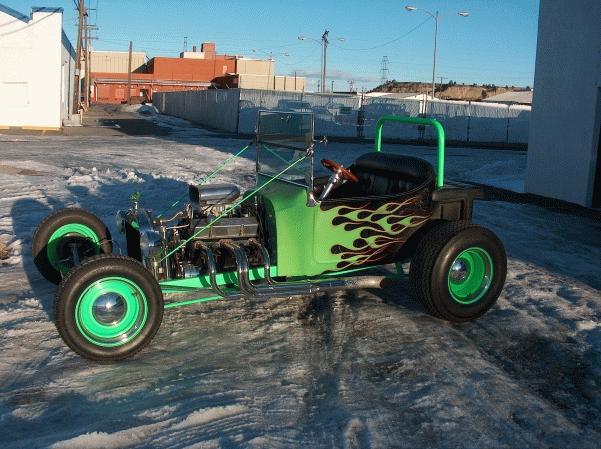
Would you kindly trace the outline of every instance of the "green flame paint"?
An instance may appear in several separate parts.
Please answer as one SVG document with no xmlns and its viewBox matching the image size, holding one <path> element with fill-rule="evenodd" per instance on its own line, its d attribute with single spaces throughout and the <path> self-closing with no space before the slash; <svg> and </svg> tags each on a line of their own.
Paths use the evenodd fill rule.
<svg viewBox="0 0 601 449">
<path fill-rule="evenodd" d="M 397 201 L 389 202 L 378 205 L 367 203 L 357 206 L 348 205 L 338 206 L 322 212 L 337 231 L 333 233 L 341 240 L 336 244 L 330 247 L 330 251 L 339 258 L 337 269 L 345 269 L 361 265 L 385 263 L 395 253 L 411 234 L 410 229 L 419 227 L 430 217 L 422 207 L 420 198 L 414 197 L 401 202 Z"/>
</svg>

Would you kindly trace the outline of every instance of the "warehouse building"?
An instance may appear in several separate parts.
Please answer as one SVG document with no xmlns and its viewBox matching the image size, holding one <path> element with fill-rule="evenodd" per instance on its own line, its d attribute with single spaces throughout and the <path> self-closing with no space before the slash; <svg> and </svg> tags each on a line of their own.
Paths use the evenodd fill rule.
<svg viewBox="0 0 601 449">
<path fill-rule="evenodd" d="M 533 102 L 529 138 L 526 185 L 528 192 L 559 199 L 591 207 L 601 207 L 601 28 L 600 24 L 601 4 L 598 0 L 583 0 L 570 3 L 569 7 L 555 0 L 540 0 L 539 22 Z"/>
<path fill-rule="evenodd" d="M 181 54 L 179 58 L 169 57 L 155 57 L 139 65 L 139 60 L 134 64 L 132 59 L 131 89 L 130 94 L 132 100 L 136 102 L 151 101 L 153 93 L 165 91 L 202 90 L 210 88 L 215 77 L 236 70 L 236 57 L 227 55 L 216 55 L 215 43 L 203 43 L 200 52 L 186 52 Z M 96 71 L 92 62 L 92 70 L 90 75 L 92 90 L 92 101 L 99 103 L 123 103 L 128 101 L 127 94 L 127 86 L 128 80 L 127 65 L 123 66 L 118 60 L 117 52 L 104 52 L 112 54 L 112 60 L 111 67 L 115 67 L 121 71 Z M 107 63 L 97 68 L 108 69 Z"/>
<path fill-rule="evenodd" d="M 295 91 L 300 92 L 305 90 L 305 77 L 275 75 L 275 65 L 276 61 L 273 59 L 254 59 L 242 57 L 236 57 L 236 63 L 235 72 L 216 77 L 213 81 L 219 88 L 263 89 L 285 91 Z"/>
<path fill-rule="evenodd" d="M 30 17 L 0 4 L 0 128 L 61 129 L 64 120 L 69 119 L 73 97 L 73 81 L 75 66 L 75 53 L 62 28 L 63 12 L 62 8 L 33 8 Z"/>
<path fill-rule="evenodd" d="M 90 72 L 115 73 L 127 73 L 129 61 L 129 53 L 125 51 L 100 51 L 92 50 L 90 53 Z M 134 73 L 142 70 L 146 63 L 146 52 L 132 52 L 132 64 L 131 68 Z"/>
<path fill-rule="evenodd" d="M 198 52 L 194 46 L 193 51 L 180 53 L 180 58 L 166 57 L 154 57 L 143 65 L 132 64 L 131 87 L 131 97 L 135 102 L 152 101 L 153 93 L 166 91 L 201 90 L 212 88 L 255 88 L 297 91 L 304 91 L 304 77 L 275 76 L 275 61 L 271 59 L 253 59 L 232 55 L 217 55 L 215 44 L 210 42 L 204 42 Z M 92 101 L 100 103 L 122 103 L 127 101 L 127 88 L 128 76 L 127 69 L 118 72 L 94 70 L 95 66 L 92 58 L 91 73 Z M 110 67 L 123 67 L 117 62 L 113 62 Z M 109 69 L 106 64 L 98 68 Z M 113 54 L 117 52 L 104 52 Z"/>
</svg>

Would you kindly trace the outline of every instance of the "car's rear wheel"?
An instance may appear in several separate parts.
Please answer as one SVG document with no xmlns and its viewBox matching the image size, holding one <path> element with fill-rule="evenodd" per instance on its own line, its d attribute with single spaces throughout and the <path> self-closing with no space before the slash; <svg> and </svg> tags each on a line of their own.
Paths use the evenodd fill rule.
<svg viewBox="0 0 601 449">
<path fill-rule="evenodd" d="M 99 254 L 110 254 L 112 250 L 111 236 L 107 227 L 100 219 L 90 212 L 77 208 L 64 208 L 50 215 L 40 223 L 34 234 L 32 242 L 32 253 L 35 265 L 43 276 L 51 282 L 58 284 L 76 264 L 86 258 Z"/>
<path fill-rule="evenodd" d="M 157 281 L 147 269 L 137 261 L 125 256 L 101 255 L 89 259 L 73 269 L 61 283 L 55 301 L 55 321 L 60 335 L 68 346 L 83 357 L 98 361 L 110 361 L 124 359 L 133 355 L 146 346 L 157 332 L 162 320 L 163 312 L 163 296 Z"/>
<path fill-rule="evenodd" d="M 458 221 L 438 224 L 430 230 L 421 238 L 411 262 L 410 271 L 410 282 L 415 296 L 433 315 L 454 322 L 468 321 L 479 317 L 492 307 L 501 293 L 506 278 L 506 256 L 504 248 L 497 236 L 489 230 L 468 222 Z"/>
</svg>

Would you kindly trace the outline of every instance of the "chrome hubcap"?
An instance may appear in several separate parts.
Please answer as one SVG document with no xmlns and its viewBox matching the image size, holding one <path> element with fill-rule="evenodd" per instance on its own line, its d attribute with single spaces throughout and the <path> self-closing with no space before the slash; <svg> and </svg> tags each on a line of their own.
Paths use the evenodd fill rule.
<svg viewBox="0 0 601 449">
<path fill-rule="evenodd" d="M 451 280 L 455 282 L 459 282 L 465 280 L 468 276 L 468 269 L 467 265 L 464 260 L 459 259 L 455 260 L 451 267 L 450 272 L 450 276 Z"/>
<path fill-rule="evenodd" d="M 126 310 L 125 300 L 119 295 L 113 293 L 109 293 L 99 296 L 93 304 L 92 312 L 95 319 L 102 324 L 109 325 L 115 324 L 121 320 L 125 314 Z"/>
</svg>

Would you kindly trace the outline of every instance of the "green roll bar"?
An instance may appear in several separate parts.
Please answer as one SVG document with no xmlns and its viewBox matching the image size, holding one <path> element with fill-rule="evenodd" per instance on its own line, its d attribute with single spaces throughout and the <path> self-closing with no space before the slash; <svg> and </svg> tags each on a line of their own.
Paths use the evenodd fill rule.
<svg viewBox="0 0 601 449">
<path fill-rule="evenodd" d="M 444 169 L 445 147 L 445 134 L 444 129 L 441 123 L 435 119 L 405 116 L 385 115 L 377 120 L 375 134 L 375 152 L 381 152 L 382 132 L 383 127 L 386 122 L 393 122 L 417 125 L 426 125 L 433 126 L 437 132 L 437 174 L 436 185 L 438 188 L 442 188 L 444 184 Z"/>
</svg>

